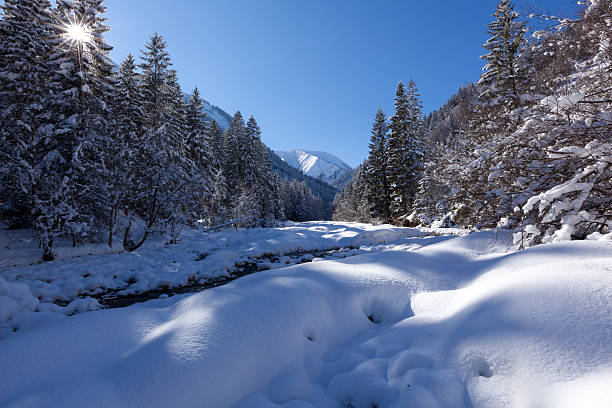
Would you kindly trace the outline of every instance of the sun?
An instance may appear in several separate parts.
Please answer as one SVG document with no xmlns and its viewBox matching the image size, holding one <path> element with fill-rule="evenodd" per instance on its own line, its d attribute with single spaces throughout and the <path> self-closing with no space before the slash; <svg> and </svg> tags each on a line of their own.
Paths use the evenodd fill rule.
<svg viewBox="0 0 612 408">
<path fill-rule="evenodd" d="M 85 26 L 81 24 L 75 23 L 71 23 L 65 27 L 66 35 L 67 39 L 72 42 L 84 44 L 88 43 L 92 41 L 92 35 L 90 30 Z"/>
</svg>

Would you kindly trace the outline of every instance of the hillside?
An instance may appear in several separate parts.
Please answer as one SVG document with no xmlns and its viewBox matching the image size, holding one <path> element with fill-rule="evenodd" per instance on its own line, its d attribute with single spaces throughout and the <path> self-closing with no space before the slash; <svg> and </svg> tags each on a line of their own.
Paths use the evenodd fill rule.
<svg viewBox="0 0 612 408">
<path fill-rule="evenodd" d="M 338 191 L 338 189 L 319 179 L 306 175 L 299 170 L 291 166 L 284 161 L 273 151 L 269 148 L 269 152 L 273 170 L 279 175 L 288 179 L 289 180 L 297 180 L 301 182 L 304 181 L 314 194 L 319 196 L 323 202 L 325 208 L 329 210 L 329 217 L 331 217 L 331 210 L 333 201 Z"/>
<path fill-rule="evenodd" d="M 290 151 L 274 151 L 280 158 L 289 165 L 301 171 L 305 174 L 311 177 L 317 178 L 324 181 L 329 184 L 333 184 L 346 173 L 352 171 L 351 167 L 339 158 L 329 153 L 318 151 L 308 151 L 299 149 L 295 149 Z"/>
</svg>

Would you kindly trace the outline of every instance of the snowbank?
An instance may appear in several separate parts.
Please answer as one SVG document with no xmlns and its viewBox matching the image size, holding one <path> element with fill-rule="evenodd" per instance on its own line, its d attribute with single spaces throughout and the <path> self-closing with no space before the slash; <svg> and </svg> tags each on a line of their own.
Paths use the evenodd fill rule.
<svg viewBox="0 0 612 408">
<path fill-rule="evenodd" d="M 0 406 L 227 407 L 458 407 L 611 407 L 609 388 L 612 371 L 612 244 L 608 242 L 574 242 L 546 245 L 515 253 L 504 253 L 510 237 L 484 232 L 406 250 L 411 245 L 408 241 L 386 251 L 334 261 L 321 261 L 251 275 L 221 287 L 189 296 L 156 300 L 122 309 L 105 310 L 77 315 L 44 328 L 22 333 L 1 342 Z"/>
<path fill-rule="evenodd" d="M 26 313 L 14 320 L 19 311 L 54 312 L 69 314 L 82 310 L 87 311 L 101 307 L 92 297 L 113 291 L 118 295 L 129 295 L 162 288 L 173 288 L 230 275 L 239 265 L 254 262 L 265 268 L 272 269 L 310 260 L 313 256 L 282 257 L 287 254 L 314 251 L 324 251 L 339 248 L 361 248 L 354 251 L 337 254 L 342 257 L 370 251 L 382 250 L 384 243 L 427 234 L 416 229 L 399 228 L 386 225 L 376 226 L 354 223 L 311 222 L 307 223 L 288 223 L 284 227 L 266 229 L 230 230 L 205 234 L 187 229 L 178 245 L 166 245 L 163 238 L 150 239 L 141 249 L 132 253 L 103 253 L 103 245 L 89 245 L 79 248 L 58 248 L 59 260 L 26 266 L 8 266 L 32 259 L 34 253 L 40 258 L 40 249 L 36 249 L 36 241 L 28 231 L 0 231 L 0 241 L 3 245 L 0 254 L 6 261 L 0 264 L 0 285 L 19 284 L 6 290 L 0 289 L 0 340 L 16 330 L 34 326 L 24 320 L 33 319 L 40 323 L 43 316 L 32 316 Z M 68 309 L 57 306 L 54 302 L 68 305 Z M 259 259 L 274 256 L 281 259 Z"/>
</svg>

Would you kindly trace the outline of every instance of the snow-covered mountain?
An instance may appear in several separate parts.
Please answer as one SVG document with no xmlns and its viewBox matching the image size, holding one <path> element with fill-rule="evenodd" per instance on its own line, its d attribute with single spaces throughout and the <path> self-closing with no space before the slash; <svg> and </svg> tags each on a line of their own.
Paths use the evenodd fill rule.
<svg viewBox="0 0 612 408">
<path fill-rule="evenodd" d="M 222 129 L 226 129 L 229 125 L 232 119 L 232 116 L 220 108 L 208 102 L 208 101 L 204 100 L 203 106 L 203 110 L 206 114 L 208 120 L 214 119 L 219 125 Z"/>
<path fill-rule="evenodd" d="M 222 109 L 212 104 L 205 99 L 203 99 L 203 107 L 202 112 L 206 114 L 206 120 L 210 120 L 214 119 L 217 123 L 222 129 L 227 129 L 232 119 L 232 115 L 226 112 Z M 184 98 L 186 103 L 191 95 L 188 93 L 184 93 Z"/>
<path fill-rule="evenodd" d="M 348 172 L 352 172 L 352 168 L 347 164 L 337 157 L 329 153 L 318 151 L 307 151 L 299 149 L 295 149 L 290 151 L 274 151 L 280 158 L 289 165 L 300 170 L 306 175 L 317 178 L 326 182 L 332 184 Z"/>
</svg>

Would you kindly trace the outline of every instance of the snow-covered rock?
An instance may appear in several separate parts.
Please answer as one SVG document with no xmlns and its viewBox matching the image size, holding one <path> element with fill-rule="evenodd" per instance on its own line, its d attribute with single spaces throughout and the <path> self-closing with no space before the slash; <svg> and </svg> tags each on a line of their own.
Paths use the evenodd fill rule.
<svg viewBox="0 0 612 408">
<path fill-rule="evenodd" d="M 336 156 L 325 152 L 315 151 L 308 151 L 297 149 L 289 151 L 274 151 L 278 156 L 289 165 L 300 170 L 306 175 L 317 178 L 326 182 L 332 184 L 339 179 L 346 173 L 352 171 L 351 167 Z"/>
</svg>

